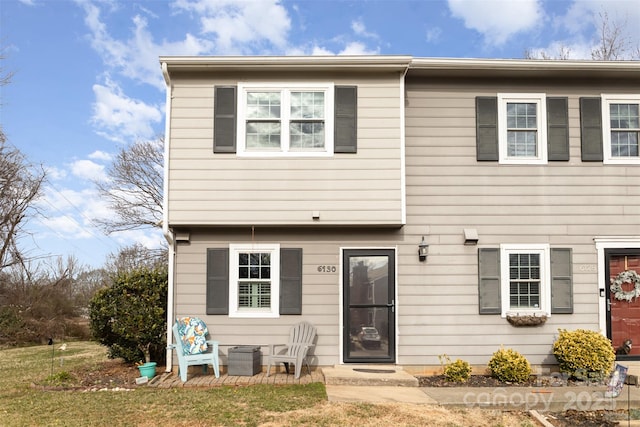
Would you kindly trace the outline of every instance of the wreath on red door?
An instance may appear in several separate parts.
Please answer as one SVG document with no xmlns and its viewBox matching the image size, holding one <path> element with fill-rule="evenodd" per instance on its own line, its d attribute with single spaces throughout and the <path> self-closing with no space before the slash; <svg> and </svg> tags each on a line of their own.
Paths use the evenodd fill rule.
<svg viewBox="0 0 640 427">
<path fill-rule="evenodd" d="M 618 300 L 631 302 L 635 298 L 640 297 L 640 275 L 633 270 L 625 270 L 617 275 L 615 279 L 611 279 L 611 284 L 610 289 L 616 299 Z M 625 291 L 621 286 L 626 283 L 630 283 L 634 285 L 633 289 L 629 291 Z"/>
</svg>

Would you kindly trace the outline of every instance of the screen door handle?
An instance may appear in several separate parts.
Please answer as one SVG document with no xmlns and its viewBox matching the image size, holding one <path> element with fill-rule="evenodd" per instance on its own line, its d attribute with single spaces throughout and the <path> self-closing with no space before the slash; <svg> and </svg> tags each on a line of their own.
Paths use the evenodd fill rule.
<svg viewBox="0 0 640 427">
<path fill-rule="evenodd" d="M 391 300 L 391 302 L 385 305 L 388 307 L 390 307 L 392 312 L 395 312 L 395 301 L 393 300 Z"/>
</svg>

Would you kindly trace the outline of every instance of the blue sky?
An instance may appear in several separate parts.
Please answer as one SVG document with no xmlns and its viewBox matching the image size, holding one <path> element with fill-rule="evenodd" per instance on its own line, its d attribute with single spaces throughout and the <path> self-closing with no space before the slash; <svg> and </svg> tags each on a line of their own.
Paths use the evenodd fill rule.
<svg viewBox="0 0 640 427">
<path fill-rule="evenodd" d="M 128 142 L 155 138 L 163 134 L 165 91 L 157 56 L 166 55 L 291 55 L 400 54 L 418 57 L 522 58 L 526 49 L 541 49 L 555 55 L 561 45 L 569 49 L 571 59 L 588 59 L 597 39 L 598 16 L 604 12 L 624 30 L 623 36 L 637 49 L 640 38 L 640 0 L 447 0 L 411 1 L 373 0 L 351 1 L 325 0 L 296 1 L 254 0 L 0 0 L 0 42 L 3 57 L 1 69 L 14 73 L 11 83 L 0 90 L 0 122 L 9 142 L 24 152 L 32 163 L 43 165 L 49 174 L 43 197 L 38 204 L 40 213 L 28 223 L 31 234 L 20 241 L 28 256 L 46 261 L 73 254 L 84 266 L 101 266 L 107 254 L 118 251 L 119 246 L 139 242 L 151 247 L 160 245 L 160 233 L 130 232 L 106 235 L 96 225 L 96 220 L 109 215 L 108 206 L 97 197 L 92 181 L 102 179 L 113 155 Z"/>
</svg>

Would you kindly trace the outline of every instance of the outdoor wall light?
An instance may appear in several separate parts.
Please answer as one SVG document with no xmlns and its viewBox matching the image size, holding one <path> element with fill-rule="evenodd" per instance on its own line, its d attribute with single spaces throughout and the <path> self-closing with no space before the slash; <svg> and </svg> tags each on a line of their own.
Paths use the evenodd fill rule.
<svg viewBox="0 0 640 427">
<path fill-rule="evenodd" d="M 427 258 L 429 249 L 429 245 L 425 242 L 424 236 L 422 236 L 422 239 L 418 247 L 418 253 L 420 262 L 421 261 L 425 261 Z"/>
</svg>

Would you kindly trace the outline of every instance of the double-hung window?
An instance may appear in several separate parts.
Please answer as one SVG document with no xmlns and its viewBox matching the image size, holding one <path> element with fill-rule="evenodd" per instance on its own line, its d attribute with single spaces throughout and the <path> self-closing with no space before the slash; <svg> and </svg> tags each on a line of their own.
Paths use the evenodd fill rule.
<svg viewBox="0 0 640 427">
<path fill-rule="evenodd" d="M 603 105 L 602 111 L 603 119 L 604 163 L 640 163 L 640 96 L 636 95 L 602 95 Z"/>
<path fill-rule="evenodd" d="M 279 281 L 280 249 L 278 244 L 270 245 L 230 245 L 230 260 L 229 317 L 279 317 Z"/>
<path fill-rule="evenodd" d="M 238 85 L 240 97 L 238 113 L 238 155 L 251 156 L 324 156 L 333 154 L 333 127 L 334 91 L 333 84 L 300 84 L 283 86 L 270 84 L 252 84 L 247 83 Z"/>
<path fill-rule="evenodd" d="M 547 162 L 546 117 L 546 107 L 545 94 L 498 94 L 498 124 L 499 158 L 501 163 L 524 164 L 542 164 Z"/>
<path fill-rule="evenodd" d="M 501 273 L 502 315 L 519 313 L 524 314 L 549 314 L 551 297 L 550 284 L 551 280 L 550 273 L 550 250 L 548 245 L 501 245 Z"/>
</svg>

